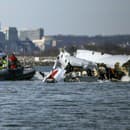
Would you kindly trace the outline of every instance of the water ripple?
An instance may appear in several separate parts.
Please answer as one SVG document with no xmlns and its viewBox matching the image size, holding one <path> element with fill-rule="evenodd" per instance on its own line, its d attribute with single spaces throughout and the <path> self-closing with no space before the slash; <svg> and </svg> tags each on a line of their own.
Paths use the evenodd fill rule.
<svg viewBox="0 0 130 130">
<path fill-rule="evenodd" d="M 130 129 L 130 83 L 109 83 L 111 82 L 103 83 L 63 83 L 63 82 L 55 84 L 47 84 L 40 81 L 18 81 L 16 82 L 1 82 L 0 85 L 0 130 L 60 130 L 105 130 L 117 130 L 115 129 L 122 130 L 126 130 Z"/>
</svg>

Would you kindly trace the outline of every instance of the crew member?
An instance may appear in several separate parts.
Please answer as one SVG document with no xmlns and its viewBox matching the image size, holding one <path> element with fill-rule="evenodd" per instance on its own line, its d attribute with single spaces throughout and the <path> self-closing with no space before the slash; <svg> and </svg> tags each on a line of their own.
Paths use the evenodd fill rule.
<svg viewBox="0 0 130 130">
<path fill-rule="evenodd" d="M 17 61 L 18 61 L 15 55 L 13 53 L 10 57 L 9 55 L 9 68 L 14 69 L 18 68 L 17 67 Z"/>
<path fill-rule="evenodd" d="M 71 62 L 69 62 L 65 69 L 66 71 L 66 73 L 68 73 L 73 71 L 73 66 L 69 63 Z"/>
<path fill-rule="evenodd" d="M 2 60 L 1 63 L 2 61 L 2 66 L 3 68 L 7 68 L 8 67 L 8 63 L 6 57 L 7 56 L 3 56 L 1 60 Z"/>
</svg>

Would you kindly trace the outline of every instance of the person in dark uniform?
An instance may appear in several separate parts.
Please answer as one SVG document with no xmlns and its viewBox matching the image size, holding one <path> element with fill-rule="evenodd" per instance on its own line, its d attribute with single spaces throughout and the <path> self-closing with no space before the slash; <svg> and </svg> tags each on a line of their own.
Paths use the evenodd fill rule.
<svg viewBox="0 0 130 130">
<path fill-rule="evenodd" d="M 68 64 L 65 69 L 66 71 L 66 73 L 72 72 L 73 71 L 73 67 L 70 63 L 69 61 Z"/>
</svg>

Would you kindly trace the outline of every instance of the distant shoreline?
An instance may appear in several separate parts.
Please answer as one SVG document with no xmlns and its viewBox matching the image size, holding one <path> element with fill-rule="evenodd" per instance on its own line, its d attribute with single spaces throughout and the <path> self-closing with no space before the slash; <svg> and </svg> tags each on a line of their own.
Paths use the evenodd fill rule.
<svg viewBox="0 0 130 130">
<path fill-rule="evenodd" d="M 28 56 L 17 56 L 18 60 L 20 61 L 22 65 L 36 66 L 52 66 L 54 64 L 56 57 L 42 57 Z"/>
</svg>

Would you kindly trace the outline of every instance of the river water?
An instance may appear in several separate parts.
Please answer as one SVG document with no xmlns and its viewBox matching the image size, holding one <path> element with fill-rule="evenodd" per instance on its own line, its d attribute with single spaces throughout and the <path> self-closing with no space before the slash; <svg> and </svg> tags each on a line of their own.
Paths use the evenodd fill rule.
<svg viewBox="0 0 130 130">
<path fill-rule="evenodd" d="M 109 82 L 77 83 L 66 83 L 62 82 L 49 84 L 44 83 L 40 80 L 33 80 L 31 81 L 26 81 L 4 82 L 0 82 L 0 130 L 130 130 L 130 83 L 114 83 Z"/>
</svg>

